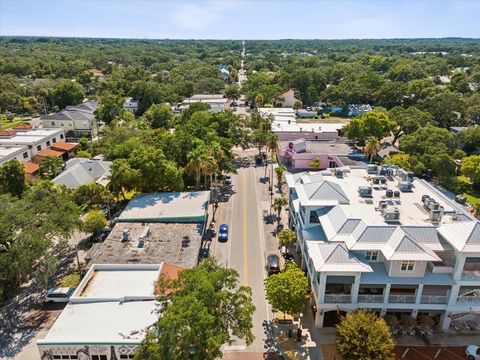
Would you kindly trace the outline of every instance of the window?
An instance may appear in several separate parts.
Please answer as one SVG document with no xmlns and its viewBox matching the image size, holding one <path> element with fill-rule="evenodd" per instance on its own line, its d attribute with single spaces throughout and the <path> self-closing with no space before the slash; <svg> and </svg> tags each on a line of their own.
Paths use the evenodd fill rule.
<svg viewBox="0 0 480 360">
<path fill-rule="evenodd" d="M 47 141 L 46 144 L 48 146 L 52 145 L 51 144 L 50 141 Z"/>
<path fill-rule="evenodd" d="M 52 140 L 53 143 L 56 143 L 56 139 L 55 136 Z"/>
<path fill-rule="evenodd" d="M 51 123 L 52 126 L 55 126 L 55 122 L 53 120 Z"/>
<path fill-rule="evenodd" d="M 41 145 L 38 145 L 37 147 L 37 151 L 43 150 L 42 149 Z"/>
<path fill-rule="evenodd" d="M 310 223 L 320 223 L 318 216 L 316 212 L 317 211 L 312 210 L 311 212 L 310 210 Z"/>
<path fill-rule="evenodd" d="M 413 261 L 402 261 L 401 266 L 401 271 L 413 271 L 414 269 L 415 262 Z"/>
<path fill-rule="evenodd" d="M 28 153 L 26 152 L 23 153 L 23 158 L 26 159 L 28 158 Z"/>
<path fill-rule="evenodd" d="M 366 257 L 367 261 L 377 261 L 378 257 L 378 251 L 366 251 Z"/>
<path fill-rule="evenodd" d="M 64 139 L 64 135 L 62 134 L 60 134 L 60 139 Z"/>
<path fill-rule="evenodd" d="M 53 358 L 56 359 L 61 359 L 61 356 L 59 355 L 54 355 Z"/>
<path fill-rule="evenodd" d="M 66 359 L 69 360 L 70 359 L 69 355 L 62 355 L 62 359 Z"/>
</svg>

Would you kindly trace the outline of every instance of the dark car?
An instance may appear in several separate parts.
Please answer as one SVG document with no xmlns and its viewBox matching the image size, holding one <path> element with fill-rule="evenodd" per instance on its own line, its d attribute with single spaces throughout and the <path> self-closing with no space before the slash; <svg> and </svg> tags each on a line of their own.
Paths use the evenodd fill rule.
<svg viewBox="0 0 480 360">
<path fill-rule="evenodd" d="M 230 175 L 226 175 L 224 179 L 224 183 L 227 185 L 231 185 L 232 183 L 232 179 Z"/>
<path fill-rule="evenodd" d="M 218 236 L 218 240 L 221 241 L 227 241 L 228 239 L 228 225 L 226 224 L 221 224 L 219 228 Z"/>
<path fill-rule="evenodd" d="M 271 254 L 267 256 L 267 264 L 266 266 L 268 275 L 270 275 L 275 274 L 280 272 L 280 263 L 279 258 L 277 255 Z"/>
</svg>

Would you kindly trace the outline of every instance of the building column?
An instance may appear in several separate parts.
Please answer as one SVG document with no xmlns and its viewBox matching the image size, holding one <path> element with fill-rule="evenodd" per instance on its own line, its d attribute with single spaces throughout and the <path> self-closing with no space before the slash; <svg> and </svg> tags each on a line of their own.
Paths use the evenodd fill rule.
<svg viewBox="0 0 480 360">
<path fill-rule="evenodd" d="M 320 328 L 324 327 L 323 326 L 324 314 L 324 310 L 322 309 L 317 309 L 317 311 L 315 315 L 315 327 Z"/>
<path fill-rule="evenodd" d="M 355 304 L 358 302 L 358 296 L 360 284 L 360 280 L 361 274 L 356 274 L 355 276 L 355 280 L 353 284 L 351 289 L 351 293 L 352 303 Z"/>
<path fill-rule="evenodd" d="M 324 303 L 325 295 L 326 281 L 327 277 L 325 273 L 320 273 L 320 279 L 318 287 L 318 303 L 320 304 Z"/>
<path fill-rule="evenodd" d="M 448 311 L 444 311 L 441 316 L 440 321 L 440 326 L 442 330 L 448 330 L 451 322 L 451 318 L 449 315 Z"/>
<path fill-rule="evenodd" d="M 465 263 L 465 259 L 466 260 L 464 256 L 460 254 L 455 254 L 455 255 L 457 259 L 454 267 L 453 276 L 455 280 L 459 280 L 461 279 Z"/>
<path fill-rule="evenodd" d="M 414 319 L 416 319 L 418 315 L 418 309 L 413 309 L 411 313 L 411 317 Z"/>
<path fill-rule="evenodd" d="M 386 315 L 387 311 L 387 310 L 386 308 L 382 308 L 380 311 L 380 317 L 384 317 Z"/>
<path fill-rule="evenodd" d="M 417 305 L 421 303 L 421 299 L 423 291 L 424 284 L 419 284 L 417 290 L 416 289 L 415 300 L 415 304 Z"/>
<path fill-rule="evenodd" d="M 457 298 L 459 294 L 460 286 L 458 285 L 453 285 L 450 291 L 450 296 L 448 300 L 448 305 L 455 305 L 457 301 Z"/>
<path fill-rule="evenodd" d="M 388 304 L 388 301 L 390 292 L 391 284 L 389 283 L 387 283 L 384 292 L 384 304 Z"/>
</svg>

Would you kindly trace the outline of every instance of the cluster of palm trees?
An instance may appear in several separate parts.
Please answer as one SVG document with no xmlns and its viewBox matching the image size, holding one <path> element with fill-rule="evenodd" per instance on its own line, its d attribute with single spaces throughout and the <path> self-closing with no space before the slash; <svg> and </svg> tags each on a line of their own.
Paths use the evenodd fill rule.
<svg viewBox="0 0 480 360">
<path fill-rule="evenodd" d="M 40 172 L 41 176 L 45 178 L 52 179 L 62 172 L 64 165 L 63 159 L 59 157 L 47 156 L 42 162 L 39 167 L 40 167 Z"/>
<path fill-rule="evenodd" d="M 220 169 L 220 163 L 224 157 L 224 152 L 219 144 L 215 142 L 207 145 L 203 141 L 197 140 L 194 149 L 188 153 L 187 158 L 188 162 L 185 168 L 186 171 L 194 176 L 196 183 L 196 189 L 199 190 L 201 186 L 201 179 L 204 178 L 203 185 L 204 189 L 211 188 L 214 182 L 213 179 L 214 175 L 216 182 L 216 177 Z M 208 184 L 207 179 L 209 179 L 209 187 Z"/>
</svg>

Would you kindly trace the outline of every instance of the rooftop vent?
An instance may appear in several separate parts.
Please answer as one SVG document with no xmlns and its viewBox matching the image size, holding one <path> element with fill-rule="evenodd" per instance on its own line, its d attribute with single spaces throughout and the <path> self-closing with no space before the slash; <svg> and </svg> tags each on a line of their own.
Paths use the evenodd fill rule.
<svg viewBox="0 0 480 360">
<path fill-rule="evenodd" d="M 360 186 L 358 189 L 359 195 L 362 197 L 371 197 L 372 195 L 372 187 L 368 186 Z"/>
<path fill-rule="evenodd" d="M 403 192 L 407 192 L 412 191 L 412 183 L 409 181 L 402 181 L 398 183 L 399 189 L 399 190 Z"/>
<path fill-rule="evenodd" d="M 392 198 L 393 196 L 393 190 L 389 189 L 387 189 L 386 192 L 386 194 L 385 194 L 387 198 Z"/>
<path fill-rule="evenodd" d="M 400 219 L 400 210 L 396 206 L 394 207 L 389 207 L 383 210 L 383 217 L 385 221 L 389 222 L 392 221 L 392 222 L 399 221 Z"/>
</svg>

